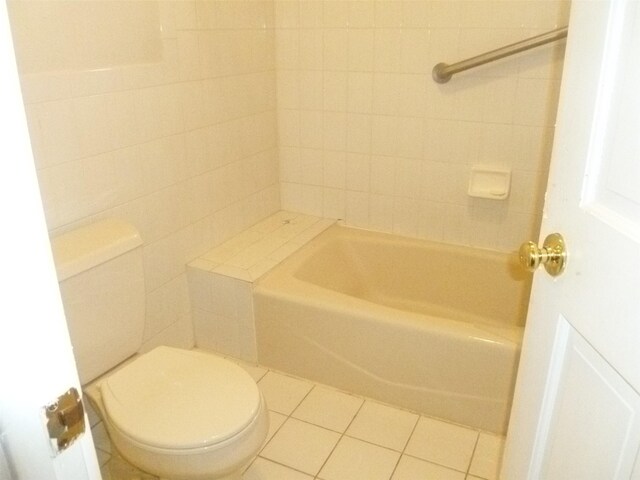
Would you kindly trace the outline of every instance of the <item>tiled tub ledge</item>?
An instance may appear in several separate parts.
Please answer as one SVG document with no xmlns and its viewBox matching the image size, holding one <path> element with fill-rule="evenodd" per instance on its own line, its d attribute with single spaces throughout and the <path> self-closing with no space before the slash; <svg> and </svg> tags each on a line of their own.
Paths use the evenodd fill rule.
<svg viewBox="0 0 640 480">
<path fill-rule="evenodd" d="M 332 225 L 335 221 L 292 212 L 280 211 L 216 247 L 187 265 L 187 271 L 195 334 L 195 342 L 198 347 L 210 349 L 249 362 L 257 362 L 257 352 L 253 306 L 253 292 L 254 282 L 271 269 Z"/>
</svg>

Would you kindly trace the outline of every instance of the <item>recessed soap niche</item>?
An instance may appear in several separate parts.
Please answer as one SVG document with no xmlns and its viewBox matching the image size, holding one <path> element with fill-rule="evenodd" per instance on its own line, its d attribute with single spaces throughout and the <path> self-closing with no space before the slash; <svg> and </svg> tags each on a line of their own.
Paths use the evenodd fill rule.
<svg viewBox="0 0 640 480">
<path fill-rule="evenodd" d="M 473 166 L 471 169 L 468 191 L 468 195 L 474 197 L 491 199 L 496 200 L 503 200 L 507 198 L 510 192 L 511 170 L 509 169 L 481 166 Z"/>
</svg>

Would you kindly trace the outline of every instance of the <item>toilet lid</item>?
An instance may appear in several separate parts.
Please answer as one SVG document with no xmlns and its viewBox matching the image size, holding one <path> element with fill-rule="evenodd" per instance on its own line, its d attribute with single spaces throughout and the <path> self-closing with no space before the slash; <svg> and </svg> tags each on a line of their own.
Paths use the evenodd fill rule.
<svg viewBox="0 0 640 480">
<path fill-rule="evenodd" d="M 167 347 L 159 347 L 141 356 L 106 379 L 100 387 L 106 413 L 111 422 L 126 435 L 143 444 L 160 448 L 177 449 L 200 448 L 232 437 L 248 425 L 258 414 L 261 398 L 257 385 L 248 373 L 234 363 L 213 355 Z"/>
</svg>

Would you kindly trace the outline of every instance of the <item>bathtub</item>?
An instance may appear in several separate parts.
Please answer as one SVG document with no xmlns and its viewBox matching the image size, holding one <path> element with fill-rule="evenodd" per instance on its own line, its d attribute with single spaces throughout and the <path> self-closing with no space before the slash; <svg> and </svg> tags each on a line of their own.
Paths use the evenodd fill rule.
<svg viewBox="0 0 640 480">
<path fill-rule="evenodd" d="M 254 291 L 255 322 L 259 364 L 264 365 L 438 418 L 499 433 L 506 431 L 530 289 L 530 276 L 520 272 L 513 256 L 497 252 L 454 246 L 343 227 L 333 225 L 260 279 Z"/>
</svg>

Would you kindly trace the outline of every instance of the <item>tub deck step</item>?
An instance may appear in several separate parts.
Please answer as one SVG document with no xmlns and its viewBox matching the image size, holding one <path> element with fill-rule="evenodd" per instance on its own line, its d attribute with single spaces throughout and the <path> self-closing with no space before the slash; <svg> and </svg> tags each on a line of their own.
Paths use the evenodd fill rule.
<svg viewBox="0 0 640 480">
<path fill-rule="evenodd" d="M 197 346 L 250 362 L 257 362 L 257 350 L 253 303 L 253 288 L 256 281 L 270 270 L 336 222 L 332 220 L 292 212 L 280 211 L 209 251 L 187 265 L 187 274 L 194 327 L 195 342 Z"/>
<path fill-rule="evenodd" d="M 188 267 L 227 276 L 252 283 L 336 222 L 336 220 L 323 218 L 297 213 L 285 211 L 280 211 L 267 218 L 216 247 L 188 264 Z"/>
</svg>

